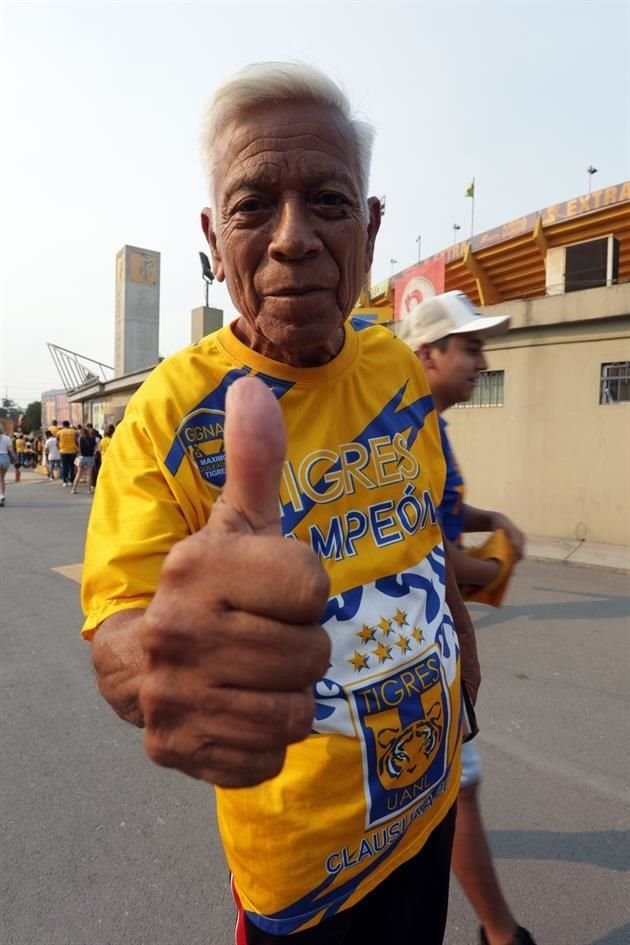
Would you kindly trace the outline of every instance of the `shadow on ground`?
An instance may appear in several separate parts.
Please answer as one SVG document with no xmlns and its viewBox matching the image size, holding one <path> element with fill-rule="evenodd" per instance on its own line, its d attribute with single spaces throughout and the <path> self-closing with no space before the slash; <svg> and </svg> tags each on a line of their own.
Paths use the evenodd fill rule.
<svg viewBox="0 0 630 945">
<path fill-rule="evenodd" d="M 603 937 L 594 941 L 589 945 L 629 945 L 630 941 L 630 922 L 622 927 L 612 930 Z"/>
<path fill-rule="evenodd" d="M 501 859 L 564 861 L 590 864 L 617 871 L 626 871 L 630 869 L 630 831 L 598 831 L 575 833 L 546 831 L 490 830 L 488 834 L 494 857 Z M 630 945 L 630 936 L 625 940 L 624 945 Z"/>
<path fill-rule="evenodd" d="M 480 629 L 505 623 L 521 618 L 533 621 L 574 620 L 602 621 L 609 619 L 630 619 L 630 596 L 611 595 L 562 591 L 580 599 L 559 602 L 539 603 L 534 602 L 523 605 L 507 605 L 499 609 L 489 610 L 476 606 L 471 606 L 475 628 Z M 547 588 L 536 588 L 541 591 Z"/>
</svg>

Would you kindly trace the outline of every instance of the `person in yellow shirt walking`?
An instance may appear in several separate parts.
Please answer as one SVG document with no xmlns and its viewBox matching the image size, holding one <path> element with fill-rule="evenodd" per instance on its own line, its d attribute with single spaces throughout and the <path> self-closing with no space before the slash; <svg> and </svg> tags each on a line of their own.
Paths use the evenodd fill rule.
<svg viewBox="0 0 630 945">
<path fill-rule="evenodd" d="M 62 426 L 57 435 L 57 440 L 61 457 L 63 486 L 65 488 L 72 485 L 75 473 L 74 466 L 78 450 L 78 440 L 76 431 L 70 427 L 69 420 L 64 420 Z"/>
<path fill-rule="evenodd" d="M 25 457 L 26 443 L 23 435 L 20 431 L 16 436 L 14 445 L 15 451 L 17 455 L 17 460 L 20 466 L 24 466 Z"/>
</svg>

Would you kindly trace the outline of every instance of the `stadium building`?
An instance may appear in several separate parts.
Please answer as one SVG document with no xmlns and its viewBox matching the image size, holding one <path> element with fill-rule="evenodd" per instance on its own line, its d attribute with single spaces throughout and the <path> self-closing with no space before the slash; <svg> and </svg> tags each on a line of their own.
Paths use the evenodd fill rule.
<svg viewBox="0 0 630 945">
<path fill-rule="evenodd" d="M 454 245 L 364 291 L 355 313 L 385 323 L 398 320 L 427 295 L 458 289 L 468 294 L 486 315 L 510 314 L 510 330 L 505 336 L 489 340 L 487 347 L 489 370 L 483 374 L 470 404 L 448 411 L 447 418 L 456 454 L 465 473 L 470 504 L 503 510 L 531 535 L 630 545 L 630 182 L 624 182 L 532 213 Z"/>
</svg>

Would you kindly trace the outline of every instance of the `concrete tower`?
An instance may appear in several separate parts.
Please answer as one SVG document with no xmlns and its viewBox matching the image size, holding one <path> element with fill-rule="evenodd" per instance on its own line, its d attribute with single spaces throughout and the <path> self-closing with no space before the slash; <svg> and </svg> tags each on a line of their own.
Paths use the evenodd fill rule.
<svg viewBox="0 0 630 945">
<path fill-rule="evenodd" d="M 155 365 L 158 361 L 160 270 L 160 253 L 126 245 L 116 254 L 115 356 L 115 375 L 120 376 Z"/>
</svg>

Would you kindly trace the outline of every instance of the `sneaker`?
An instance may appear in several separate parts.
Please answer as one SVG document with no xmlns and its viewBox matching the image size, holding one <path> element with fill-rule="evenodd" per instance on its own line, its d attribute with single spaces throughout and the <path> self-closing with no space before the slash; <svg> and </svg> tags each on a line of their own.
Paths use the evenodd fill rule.
<svg viewBox="0 0 630 945">
<path fill-rule="evenodd" d="M 3 495 L 4 496 L 0 496 L 0 507 L 1 507 L 5 506 L 6 500 L 5 496 Z"/>
<path fill-rule="evenodd" d="M 518 927 L 510 945 L 536 945 L 536 943 L 529 932 L 529 931 L 522 927 Z M 479 937 L 480 945 L 489 945 L 484 929 L 480 926 L 479 933 Z"/>
<path fill-rule="evenodd" d="M 63 484 L 63 488 L 65 488 L 69 485 L 68 483 L 64 481 Z"/>
<path fill-rule="evenodd" d="M 77 494 L 77 489 L 73 488 L 71 490 L 72 495 L 73 494 Z"/>
</svg>

